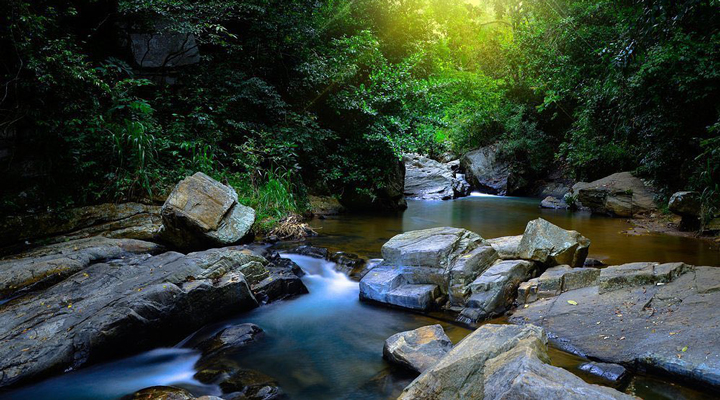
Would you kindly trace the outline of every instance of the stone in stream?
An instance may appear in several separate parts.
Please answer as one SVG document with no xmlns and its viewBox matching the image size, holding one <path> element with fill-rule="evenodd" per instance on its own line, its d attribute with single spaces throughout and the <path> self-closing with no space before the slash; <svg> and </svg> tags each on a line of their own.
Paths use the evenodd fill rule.
<svg viewBox="0 0 720 400">
<path fill-rule="evenodd" d="M 288 399 L 288 397 L 279 386 L 278 382 L 271 377 L 256 371 L 241 369 L 218 384 L 224 393 L 223 398 L 227 400 L 265 400 Z"/>
<path fill-rule="evenodd" d="M 142 350 L 177 339 L 209 322 L 258 306 L 242 271 L 246 265 L 266 262 L 263 258 L 247 250 L 213 249 L 186 255 L 170 252 L 147 258 L 141 257 L 112 262 L 94 264 L 41 292 L 30 294 L 0 306 L 0 387 L 6 387 L 68 369 L 75 369 L 87 363 Z"/>
<path fill-rule="evenodd" d="M 576 268 L 582 266 L 588 254 L 590 240 L 575 231 L 565 230 L 541 218 L 529 222 L 518 246 L 519 259 L 534 260 L 549 266 L 566 264 Z"/>
<path fill-rule="evenodd" d="M 594 213 L 622 217 L 631 217 L 641 214 L 648 214 L 657 210 L 654 200 L 654 189 L 635 176 L 628 172 L 620 172 L 589 183 L 583 182 L 576 183 L 571 190 L 577 196 L 577 200 L 585 207 L 589 208 Z"/>
<path fill-rule="evenodd" d="M 162 207 L 162 215 L 163 227 L 160 234 L 164 240 L 180 248 L 196 248 L 204 246 L 224 246 L 234 244 L 247 237 L 250 233 L 255 220 L 255 210 L 238 203 L 238 196 L 234 189 L 219 182 L 200 172 L 188 177 L 178 183 Z"/>
<path fill-rule="evenodd" d="M 244 324 L 233 325 L 222 329 L 212 336 L 198 343 L 195 347 L 203 352 L 203 356 L 206 357 L 221 353 L 226 353 L 236 351 L 260 339 L 264 334 L 263 330 L 257 325 L 250 323 L 242 323 Z"/>
<path fill-rule="evenodd" d="M 514 323 L 526 323 L 542 326 L 551 334 L 558 346 L 570 352 L 601 361 L 635 366 L 665 373 L 681 379 L 698 382 L 711 387 L 720 388 L 720 354 L 712 349 L 720 349 L 720 337 L 717 333 L 720 317 L 715 306 L 720 303 L 720 267 L 694 267 L 679 263 L 634 263 L 602 269 L 595 285 L 565 292 L 545 300 L 535 302 L 517 310 L 510 320 Z"/>
<path fill-rule="evenodd" d="M 590 286 L 595 284 L 602 270 L 596 268 L 572 268 L 567 265 L 560 265 L 546 270 L 541 276 L 529 280 L 520 284 L 518 288 L 517 302 L 520 304 L 526 304 L 531 303 L 540 299 L 553 297 L 563 292 Z"/>
<path fill-rule="evenodd" d="M 592 361 L 581 364 L 577 369 L 602 378 L 610 382 L 619 383 L 627 376 L 627 370 L 622 366 L 617 364 L 596 362 Z"/>
<path fill-rule="evenodd" d="M 465 184 L 464 179 L 461 180 L 456 178 L 454 173 L 449 165 L 415 154 L 406 154 L 404 158 L 406 172 L 405 176 L 404 191 L 406 197 L 414 199 L 433 200 L 446 200 L 467 195 L 469 191 Z"/>
<path fill-rule="evenodd" d="M 518 285 L 535 274 L 536 267 L 533 262 L 522 260 L 504 260 L 496 263 L 475 279 L 470 286 L 472 294 L 466 303 L 466 308 L 461 312 L 461 316 L 473 322 L 500 315 L 509 309 L 516 296 Z"/>
<path fill-rule="evenodd" d="M 540 204 L 540 208 L 551 209 L 567 209 L 568 207 L 564 200 L 556 198 L 551 196 L 548 196 L 542 200 Z"/>
<path fill-rule="evenodd" d="M 389 361 L 421 373 L 435 364 L 452 348 L 452 343 L 445 333 L 440 324 L 421 327 L 411 331 L 401 332 L 393 335 L 386 340 L 383 349 L 383 357 Z"/>
<path fill-rule="evenodd" d="M 393 237 L 382 248 L 383 261 L 364 276 L 360 282 L 360 298 L 417 310 L 428 310 L 441 304 L 451 290 L 454 294 L 456 302 L 464 286 L 468 284 L 494 260 L 494 250 L 489 246 L 484 246 L 481 236 L 463 229 L 444 227 L 407 232 Z M 485 249 L 475 251 L 481 246 Z"/>
<path fill-rule="evenodd" d="M 17 256 L 0 259 L 0 296 L 8 296 L 19 290 L 31 287 L 36 290 L 47 287 L 73 274 L 86 268 L 93 263 L 105 260 L 140 254 L 155 254 L 164 248 L 160 245 L 153 243 L 130 239 L 111 239 L 103 237 L 93 237 L 55 244 L 35 249 Z"/>
<path fill-rule="evenodd" d="M 487 324 L 479 328 L 462 340 L 436 364 L 416 378 L 400 395 L 399 400 L 430 399 L 442 400 L 463 398 L 482 399 L 631 399 L 635 398 L 610 388 L 589 384 L 566 370 L 549 365 L 545 332 L 539 327 L 528 325 L 524 326 Z"/>
<path fill-rule="evenodd" d="M 125 400 L 194 400 L 197 398 L 188 391 L 181 388 L 169 386 L 155 386 L 143 389 L 123 398 Z"/>
</svg>

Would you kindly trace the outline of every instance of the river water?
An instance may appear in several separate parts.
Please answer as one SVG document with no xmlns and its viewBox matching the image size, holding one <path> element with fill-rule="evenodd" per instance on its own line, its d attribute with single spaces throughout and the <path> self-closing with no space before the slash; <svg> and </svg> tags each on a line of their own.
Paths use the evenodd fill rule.
<svg viewBox="0 0 720 400">
<path fill-rule="evenodd" d="M 393 399 L 413 379 L 413 375 L 387 363 L 382 358 L 382 347 L 385 339 L 394 333 L 440 322 L 453 342 L 461 340 L 471 330 L 440 314 L 428 316 L 361 303 L 358 299 L 358 283 L 335 271 L 333 263 L 305 256 L 285 254 L 308 273 L 302 278 L 310 293 L 291 300 L 276 302 L 203 329 L 195 335 L 206 335 L 232 324 L 253 322 L 266 331 L 264 339 L 231 357 L 243 367 L 257 370 L 273 377 L 293 399 Z M 620 233 L 630 227 L 626 221 L 537 208 L 538 200 L 477 196 L 453 201 L 439 202 L 410 201 L 405 213 L 378 215 L 348 215 L 312 221 L 322 236 L 313 239 L 313 244 L 356 253 L 366 257 L 377 257 L 381 245 L 392 236 L 403 231 L 446 225 L 472 229 L 487 238 L 521 234 L 527 221 L 540 216 L 565 228 L 578 230 L 592 240 L 591 256 L 612 263 L 646 260 L 663 261 L 683 261 L 694 264 L 720 265 L 720 253 L 706 242 L 692 239 L 654 235 L 630 236 Z M 219 387 L 201 384 L 194 379 L 194 365 L 200 356 L 196 351 L 182 347 L 184 341 L 174 347 L 158 349 L 120 360 L 75 371 L 8 393 L 0 394 L 0 399 L 34 399 L 105 400 L 116 399 L 140 389 L 156 385 L 178 385 L 198 394 L 221 395 Z M 650 376 L 635 376 L 626 390 L 647 399 L 697 399 L 714 398 L 707 394 Z M 601 383 L 576 369 L 582 359 L 553 349 L 550 354 L 554 364 L 567 369 L 594 383 Z"/>
</svg>

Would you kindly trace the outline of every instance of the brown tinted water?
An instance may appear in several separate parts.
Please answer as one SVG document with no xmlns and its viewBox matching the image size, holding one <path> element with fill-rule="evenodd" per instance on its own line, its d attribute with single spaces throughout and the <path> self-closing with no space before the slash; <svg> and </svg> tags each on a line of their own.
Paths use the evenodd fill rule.
<svg viewBox="0 0 720 400">
<path fill-rule="evenodd" d="M 380 248 L 391 236 L 407 231 L 442 226 L 462 227 L 471 230 L 487 238 L 522 234 L 528 221 L 540 217 L 566 229 L 575 230 L 591 239 L 590 257 L 597 258 L 610 265 L 638 261 L 656 261 L 660 262 L 681 261 L 695 265 L 720 266 L 720 250 L 710 242 L 698 239 L 657 234 L 649 234 L 637 236 L 624 234 L 632 226 L 624 219 L 598 216 L 585 212 L 539 209 L 539 199 L 489 196 L 477 196 L 448 201 L 408 201 L 408 209 L 401 213 L 331 216 L 323 220 L 315 219 L 310 224 L 321 236 L 312 240 L 313 244 L 339 251 L 353 252 L 368 257 L 379 257 Z"/>
</svg>

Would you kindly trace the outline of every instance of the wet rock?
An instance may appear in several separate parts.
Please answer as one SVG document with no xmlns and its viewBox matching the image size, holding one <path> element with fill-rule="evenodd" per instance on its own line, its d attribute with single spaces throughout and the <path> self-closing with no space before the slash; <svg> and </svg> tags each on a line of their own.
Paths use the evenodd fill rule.
<svg viewBox="0 0 720 400">
<path fill-rule="evenodd" d="M 549 365 L 545 334 L 542 329 L 531 325 L 523 326 L 487 324 L 477 329 L 459 343 L 435 365 L 424 372 L 405 389 L 399 399 L 403 400 L 416 399 L 455 399 L 459 398 L 492 399 L 524 398 L 541 399 L 551 398 L 564 399 L 629 399 L 633 398 L 613 389 L 588 384 L 565 370 Z"/>
<path fill-rule="evenodd" d="M 497 155 L 498 149 L 496 145 L 491 145 L 466 153 L 461 159 L 461 168 L 465 173 L 465 177 L 472 187 L 483 192 L 493 194 L 504 195 L 508 193 L 508 180 L 510 176 L 510 167 L 508 163 L 499 160 Z"/>
<path fill-rule="evenodd" d="M 213 249 L 184 255 L 175 252 L 119 263 L 102 263 L 94 264 L 39 293 L 31 294 L 0 306 L 0 388 L 71 368 L 75 369 L 87 363 L 142 350 L 154 346 L 176 340 L 207 323 L 258 306 L 241 271 L 246 264 L 256 262 L 259 257 L 250 252 L 227 249 Z"/>
<path fill-rule="evenodd" d="M 471 284 L 476 278 L 480 274 L 484 273 L 498 258 L 497 252 L 492 246 L 482 245 L 457 258 L 450 269 L 448 287 L 449 302 L 451 306 L 464 306 L 471 292 Z"/>
<path fill-rule="evenodd" d="M 657 210 L 654 200 L 654 189 L 628 172 L 621 172 L 589 183 L 581 182 L 574 185 L 572 190 L 577 196 L 577 200 L 594 213 L 623 217 L 631 217 L 641 214 L 648 214 Z"/>
<path fill-rule="evenodd" d="M 414 330 L 398 333 L 392 336 L 385 341 L 383 352 L 383 357 L 389 361 L 421 373 L 435 364 L 452 348 L 452 343 L 445 333 L 441 325 L 437 324 L 435 325 L 425 326 Z"/>
<path fill-rule="evenodd" d="M 404 155 L 405 170 L 406 168 L 404 192 L 406 197 L 410 198 L 428 200 L 446 200 L 469 194 L 469 188 L 463 177 L 462 179 L 455 178 L 454 172 L 448 164 L 444 164 L 426 157 L 414 154 Z"/>
<path fill-rule="evenodd" d="M 145 254 L 153 254 L 163 250 L 162 246 L 153 243 L 130 239 L 112 239 L 101 237 L 91 237 L 91 238 L 75 240 L 42 247 L 17 256 L 0 259 L 0 296 L 7 296 L 19 290 L 29 288 L 37 290 L 50 286 L 73 274 L 86 268 L 93 263 L 132 255 Z"/>
<path fill-rule="evenodd" d="M 213 354 L 224 353 L 235 351 L 259 340 L 264 334 L 263 330 L 257 325 L 250 323 L 244 323 L 242 324 L 234 325 L 224 328 L 211 337 L 197 344 L 196 348 L 202 351 L 205 356 L 212 356 Z"/>
<path fill-rule="evenodd" d="M 127 400 L 193 400 L 197 398 L 190 393 L 190 392 L 184 389 L 170 386 L 156 386 L 143 389 L 123 399 Z"/>
<path fill-rule="evenodd" d="M 528 279 L 535 273 L 535 266 L 532 262 L 521 260 L 507 260 L 498 262 L 488 269 L 475 279 L 470 286 L 472 294 L 466 304 L 466 308 L 460 314 L 473 322 L 500 315 L 509 309 L 515 298 L 519 284 Z"/>
<path fill-rule="evenodd" d="M 305 274 L 300 267 L 289 259 L 281 257 L 278 253 L 266 253 L 267 260 L 270 262 L 265 266 L 268 272 L 267 277 L 256 283 L 251 284 L 251 288 L 256 298 L 262 304 L 308 293 L 308 290 L 300 278 Z"/>
<path fill-rule="evenodd" d="M 526 304 L 531 303 L 539 299 L 550 298 L 567 291 L 595 285 L 600 274 L 601 270 L 597 268 L 572 268 L 566 265 L 562 265 L 547 269 L 541 276 L 529 280 L 520 284 L 518 290 L 517 302 L 520 304 Z"/>
<path fill-rule="evenodd" d="M 256 371 L 250 370 L 239 370 L 227 379 L 219 383 L 220 387 L 225 395 L 222 396 L 228 400 L 241 399 L 246 400 L 262 400 L 287 399 L 288 397 L 279 386 L 276 380 L 266 375 Z"/>
<path fill-rule="evenodd" d="M 720 354 L 708 350 L 720 348 L 720 337 L 715 333 L 720 323 L 720 315 L 714 311 L 720 299 L 720 269 L 712 267 L 692 267 L 681 264 L 636 263 L 602 269 L 598 281 L 607 286 L 604 291 L 597 285 L 565 292 L 555 297 L 530 304 L 525 308 L 519 308 L 511 318 L 510 322 L 535 324 L 545 328 L 559 347 L 571 352 L 605 362 L 636 366 L 672 375 L 720 389 Z"/>
<path fill-rule="evenodd" d="M 161 234 L 163 239 L 180 248 L 195 248 L 207 245 L 221 246 L 234 244 L 247 237 L 255 220 L 255 211 L 251 208 L 238 203 L 237 194 L 233 188 L 227 186 L 199 172 L 182 180 L 175 188 L 166 201 L 162 208 L 162 215 L 163 227 Z"/>
<path fill-rule="evenodd" d="M 407 232 L 392 238 L 382 248 L 383 261 L 360 280 L 360 298 L 419 310 L 427 310 L 443 303 L 448 292 L 452 292 L 456 302 L 467 291 L 464 286 L 472 282 L 478 274 L 490 266 L 485 264 L 494 261 L 494 250 L 488 245 L 484 251 L 474 251 L 483 245 L 483 239 L 475 233 L 462 229 L 443 227 Z"/>
<path fill-rule="evenodd" d="M 324 259 L 328 259 L 328 249 L 324 248 L 315 247 L 311 245 L 301 245 L 287 250 L 287 253 L 294 254 L 302 255 L 317 258 Z"/>
<path fill-rule="evenodd" d="M 519 255 L 518 247 L 522 239 L 523 235 L 519 235 L 515 236 L 510 236 L 502 237 L 491 239 L 487 239 L 486 242 L 492 246 L 497 252 L 499 258 L 504 259 L 516 259 L 520 258 Z"/>
<path fill-rule="evenodd" d="M 583 266 L 591 241 L 575 231 L 565 230 L 541 218 L 528 222 L 518 248 L 519 258 L 536 261 L 550 266 L 566 264 L 575 267 Z"/>
<path fill-rule="evenodd" d="M 559 199 L 551 196 L 548 196 L 542 200 L 540 204 L 540 208 L 551 209 L 567 209 L 568 207 L 564 200 Z"/>
<path fill-rule="evenodd" d="M 587 362 L 578 367 L 580 370 L 599 377 L 614 383 L 619 383 L 626 377 L 627 373 L 626 369 L 622 365 L 608 363 L 594 362 Z"/>
<path fill-rule="evenodd" d="M 589 258 L 586 258 L 584 263 L 583 266 L 586 267 L 600 267 L 605 266 L 605 263 L 599 259 L 593 258 L 587 257 Z"/>
<path fill-rule="evenodd" d="M 342 252 L 337 252 L 329 257 L 329 260 L 336 263 L 336 270 L 347 275 L 349 277 L 358 279 L 364 276 L 364 271 L 366 264 L 365 260 L 354 254 Z"/>
</svg>

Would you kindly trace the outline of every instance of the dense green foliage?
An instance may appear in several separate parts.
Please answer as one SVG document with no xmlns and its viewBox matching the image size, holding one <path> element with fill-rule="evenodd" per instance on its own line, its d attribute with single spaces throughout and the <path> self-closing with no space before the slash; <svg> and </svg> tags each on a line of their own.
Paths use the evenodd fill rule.
<svg viewBox="0 0 720 400">
<path fill-rule="evenodd" d="M 594 179 L 619 170 L 635 170 L 669 194 L 672 190 L 693 188 L 702 192 L 709 215 L 717 211 L 720 176 L 720 3 L 716 0 L 498 0 L 486 1 L 438 0 L 118 0 L 6 0 L 0 8 L 1 83 L 0 110 L 3 213 L 32 208 L 154 196 L 188 173 L 201 170 L 236 186 L 246 201 L 265 208 L 268 222 L 304 208 L 304 192 L 339 193 L 349 190 L 375 191 L 383 185 L 390 165 L 404 152 L 415 151 L 437 156 L 499 142 L 503 154 L 527 180 L 537 179 L 560 167 L 577 179 Z M 130 50 L 130 33 L 193 33 L 200 55 L 200 62 L 179 67 L 140 68 Z"/>
</svg>

